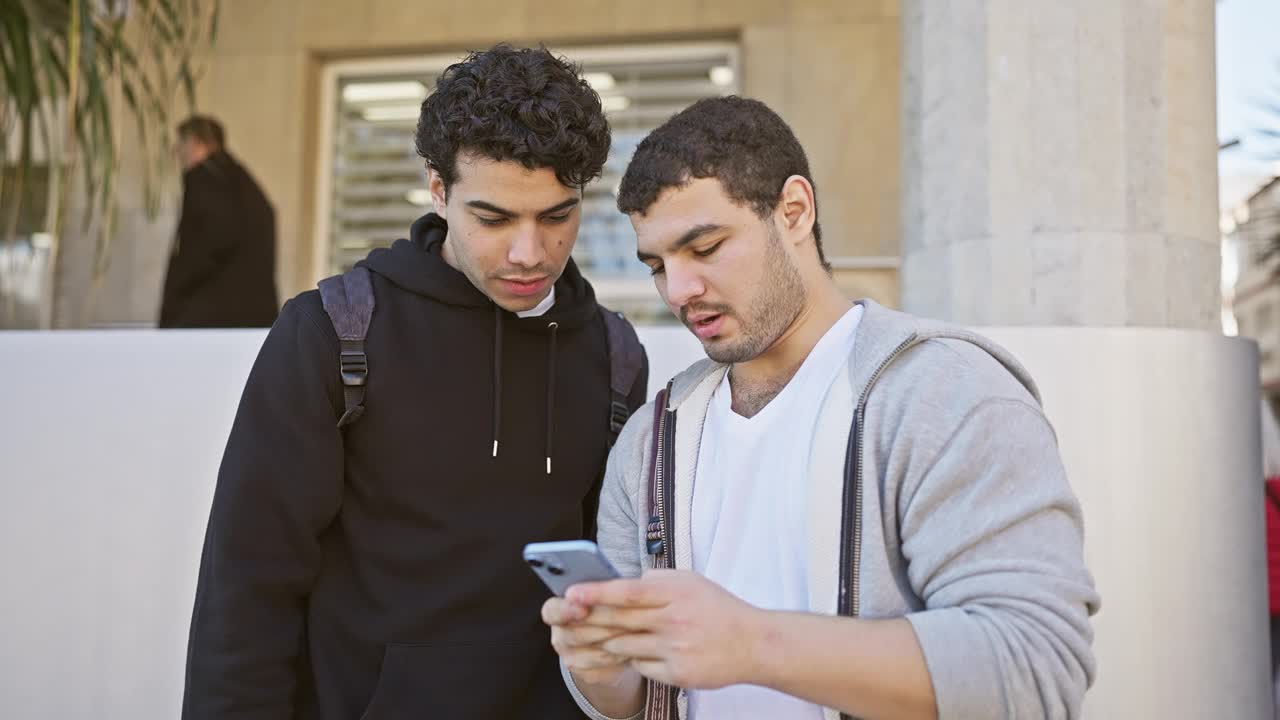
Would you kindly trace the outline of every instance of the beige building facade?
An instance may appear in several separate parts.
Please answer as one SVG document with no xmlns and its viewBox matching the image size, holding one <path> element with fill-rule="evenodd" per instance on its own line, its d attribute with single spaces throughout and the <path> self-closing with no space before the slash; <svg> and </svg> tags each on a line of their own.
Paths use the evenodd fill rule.
<svg viewBox="0 0 1280 720">
<path fill-rule="evenodd" d="M 225 122 L 229 146 L 259 179 L 278 209 L 278 282 L 282 299 L 310 288 L 333 267 L 324 256 L 332 243 L 329 202 L 335 176 L 333 107 L 345 69 L 388 65 L 400 68 L 398 78 L 419 63 L 426 86 L 442 60 L 505 41 L 521 46 L 540 43 L 581 63 L 601 48 L 660 63 L 670 48 L 724 48 L 732 54 L 732 91 L 764 100 L 793 126 L 808 152 L 818 191 L 826 250 L 848 294 L 899 303 L 901 25 L 897 0 L 811 0 L 781 3 L 756 0 L 660 0 L 638 3 L 628 0 L 491 0 L 420 3 L 391 0 L 352 3 L 334 0 L 223 0 L 220 35 L 197 87 L 197 108 Z M 144 324 L 154 317 L 174 222 L 170 215 L 148 224 L 127 194 L 122 197 L 121 232 L 113 252 L 113 261 L 87 319 L 89 325 Z M 61 291 L 74 296 L 87 289 L 87 263 L 71 248 Z M 653 292 L 633 278 L 615 288 L 624 295 Z"/>
<path fill-rule="evenodd" d="M 391 148 L 399 153 L 388 167 L 385 154 L 374 165 L 398 172 L 394 193 L 422 185 L 420 162 L 409 149 L 412 121 L 401 117 L 401 135 L 344 135 L 344 87 L 365 80 L 416 81 L 425 91 L 449 60 L 499 42 L 546 45 L 583 64 L 588 74 L 658 78 L 661 68 L 688 56 L 710 63 L 709 81 L 696 88 L 687 74 L 675 97 L 651 105 L 636 124 L 637 108 L 611 110 L 619 159 L 593 191 L 597 220 L 614 223 L 606 235 L 585 231 L 576 254 L 607 303 L 629 309 L 629 300 L 657 301 L 640 264 L 629 261 L 630 228 L 608 208 L 628 143 L 699 94 L 736 92 L 768 102 L 795 128 L 811 159 L 828 255 L 846 292 L 928 315 L 975 324 L 1217 327 L 1219 311 L 1213 89 L 1213 3 L 1106 2 L 1074 4 L 915 0 L 657 0 L 640 4 L 626 0 L 478 0 L 470 2 L 223 0 L 220 36 L 197 85 L 197 109 L 224 120 L 231 150 L 255 173 L 278 208 L 278 278 L 281 300 L 307 289 L 372 246 L 403 235 L 421 208 L 345 208 L 342 187 L 359 194 L 393 192 L 350 181 L 351 148 Z M 90 282 L 91 248 L 68 236 L 58 294 L 83 313 L 61 313 L 60 326 L 147 324 L 154 319 L 176 218 L 145 221 L 126 153 L 120 190 L 121 220 L 105 278 Z M 665 93 L 659 81 L 605 101 L 638 102 Z M 604 243 L 614 263 L 599 273 L 590 261 Z M 353 239 L 342 232 L 342 213 L 362 221 Z M 715 88 L 715 70 L 728 68 L 732 80 Z"/>
</svg>

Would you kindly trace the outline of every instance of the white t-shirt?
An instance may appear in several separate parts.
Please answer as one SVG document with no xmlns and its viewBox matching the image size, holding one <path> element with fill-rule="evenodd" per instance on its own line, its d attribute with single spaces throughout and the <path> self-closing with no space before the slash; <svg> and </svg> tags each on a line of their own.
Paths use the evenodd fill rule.
<svg viewBox="0 0 1280 720">
<path fill-rule="evenodd" d="M 731 409 L 731 388 L 728 374 L 714 393 L 704 427 L 695 478 L 691 523 L 694 569 L 753 606 L 774 610 L 809 611 L 806 520 L 810 447 L 822 401 L 850 357 L 862 311 L 861 306 L 854 306 L 820 339 L 786 387 L 753 418 L 743 418 Z M 699 720 L 766 718 L 773 720 L 822 720 L 822 707 L 766 688 L 750 685 L 736 685 L 712 691 L 689 692 L 690 717 Z"/>
<path fill-rule="evenodd" d="M 517 312 L 516 315 L 520 318 L 539 317 L 547 313 L 554 305 L 556 301 L 555 287 L 553 285 L 547 296 L 537 305 L 529 310 Z"/>
</svg>

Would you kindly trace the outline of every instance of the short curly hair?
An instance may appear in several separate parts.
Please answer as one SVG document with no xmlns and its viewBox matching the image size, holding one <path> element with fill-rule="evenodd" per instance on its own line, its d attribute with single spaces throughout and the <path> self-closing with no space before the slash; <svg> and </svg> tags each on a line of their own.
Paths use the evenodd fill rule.
<svg viewBox="0 0 1280 720">
<path fill-rule="evenodd" d="M 530 169 L 551 168 L 563 185 L 580 188 L 600 176 L 611 145 L 611 133 L 598 95 L 580 75 L 578 67 L 543 48 L 515 48 L 503 43 L 485 51 L 471 53 L 462 61 L 447 68 L 437 81 L 435 91 L 423 101 L 415 135 L 415 150 L 449 187 L 457 180 L 456 162 L 459 151 L 468 151 L 498 161 L 515 160 Z"/>
<path fill-rule="evenodd" d="M 817 189 L 803 148 L 792 130 L 780 116 L 760 101 L 736 96 L 701 99 L 675 115 L 645 138 L 639 145 L 621 180 L 617 202 L 618 209 L 625 214 L 645 214 L 664 190 L 685 185 L 696 178 L 717 178 L 732 201 L 751 207 L 760 218 L 767 218 L 777 206 L 784 183 L 791 176 L 803 176 L 814 188 L 815 201 L 813 233 L 820 263 L 831 272 L 821 244 L 821 229 L 817 219 Z"/>
</svg>

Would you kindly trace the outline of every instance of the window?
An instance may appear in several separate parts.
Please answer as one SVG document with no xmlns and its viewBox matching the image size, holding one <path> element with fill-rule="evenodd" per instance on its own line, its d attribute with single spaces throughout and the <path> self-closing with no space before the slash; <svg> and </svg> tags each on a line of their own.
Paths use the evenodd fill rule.
<svg viewBox="0 0 1280 720">
<path fill-rule="evenodd" d="M 440 72 L 458 58 L 453 55 L 427 58 L 337 63 L 327 66 L 323 80 L 325 117 L 321 134 L 322 171 L 318 188 L 315 276 L 320 277 L 348 269 L 371 250 L 405 236 L 410 224 L 428 209 L 429 201 L 422 161 L 414 151 L 412 137 L 420 105 Z M 641 138 L 672 115 L 700 98 L 737 93 L 739 81 L 736 46 L 726 42 L 567 49 L 554 49 L 582 66 L 586 78 L 600 94 L 613 131 L 613 147 L 602 178 L 586 188 L 582 223 L 574 257 L 604 303 L 640 321 L 671 319 L 657 296 L 646 268 L 634 258 L 634 234 L 627 218 L 616 211 L 615 194 L 623 172 Z"/>
</svg>

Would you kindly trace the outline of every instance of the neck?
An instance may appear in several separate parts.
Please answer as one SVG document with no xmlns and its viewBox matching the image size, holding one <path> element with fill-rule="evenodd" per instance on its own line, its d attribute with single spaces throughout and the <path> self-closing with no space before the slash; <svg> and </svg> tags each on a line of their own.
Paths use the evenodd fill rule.
<svg viewBox="0 0 1280 720">
<path fill-rule="evenodd" d="M 461 271 L 453 252 L 452 245 L 449 241 L 449 232 L 447 230 L 446 235 L 441 247 L 441 256 L 447 265 L 456 270 Z"/>
<path fill-rule="evenodd" d="M 826 273 L 822 272 L 820 278 L 812 278 L 807 284 L 809 291 L 804 304 L 794 321 L 765 352 L 748 362 L 733 364 L 730 381 L 733 392 L 735 411 L 747 416 L 755 414 L 788 383 L 819 341 L 850 308 L 851 303 Z"/>
</svg>

